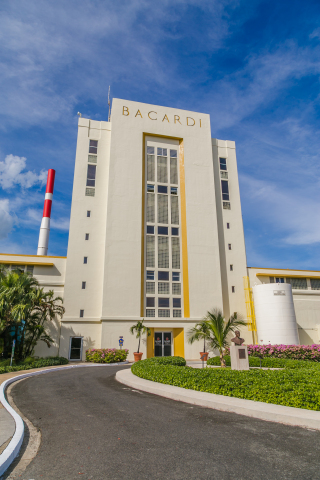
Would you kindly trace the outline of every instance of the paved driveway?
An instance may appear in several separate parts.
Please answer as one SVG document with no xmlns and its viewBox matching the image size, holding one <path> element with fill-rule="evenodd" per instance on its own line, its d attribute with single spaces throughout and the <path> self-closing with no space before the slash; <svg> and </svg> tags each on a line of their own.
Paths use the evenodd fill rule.
<svg viewBox="0 0 320 480">
<path fill-rule="evenodd" d="M 122 367 L 88 367 L 37 376 L 19 383 L 12 389 L 12 395 L 17 406 L 33 424 L 41 429 L 42 439 L 40 450 L 21 478 L 27 480 L 67 480 L 80 479 L 103 480 L 177 479 L 181 480 L 202 479 L 226 480 L 271 479 L 302 479 L 320 479 L 320 432 L 266 422 L 234 414 L 220 412 L 200 407 L 196 407 L 132 390 L 117 382 L 114 377 L 116 371 Z"/>
</svg>

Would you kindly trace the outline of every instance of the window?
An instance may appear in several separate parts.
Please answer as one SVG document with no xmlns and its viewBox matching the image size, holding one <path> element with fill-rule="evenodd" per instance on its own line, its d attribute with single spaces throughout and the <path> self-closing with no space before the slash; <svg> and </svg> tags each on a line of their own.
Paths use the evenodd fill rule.
<svg viewBox="0 0 320 480">
<path fill-rule="evenodd" d="M 235 286 L 232 286 L 232 293 L 235 293 Z"/>
<path fill-rule="evenodd" d="M 82 289 L 86 289 L 86 283 L 84 280 L 82 283 Z"/>
<path fill-rule="evenodd" d="M 180 272 L 172 272 L 172 281 L 178 281 L 179 283 L 180 279 Z"/>
<path fill-rule="evenodd" d="M 223 209 L 226 209 L 231 210 L 231 205 L 229 201 L 223 201 Z"/>
<path fill-rule="evenodd" d="M 172 283 L 172 294 L 175 295 L 181 295 L 181 283 Z"/>
<path fill-rule="evenodd" d="M 167 188 L 168 188 L 167 186 L 159 185 L 158 186 L 158 193 L 167 194 Z"/>
<path fill-rule="evenodd" d="M 15 264 L 17 265 L 12 265 L 12 270 L 18 271 L 19 272 L 24 273 L 25 269 L 25 265 L 19 265 Z"/>
<path fill-rule="evenodd" d="M 289 283 L 292 285 L 292 289 L 302 289 L 306 290 L 307 288 L 307 282 L 306 278 L 287 278 L 287 283 Z"/>
<path fill-rule="evenodd" d="M 148 271 L 147 269 L 147 273 L 146 276 L 147 280 L 153 281 L 155 279 L 154 275 L 154 271 Z"/>
<path fill-rule="evenodd" d="M 314 290 L 320 290 L 320 279 L 315 279 L 311 278 L 310 280 L 311 284 L 311 289 Z"/>
<path fill-rule="evenodd" d="M 91 211 L 87 211 L 87 217 L 90 217 L 91 215 Z"/>
<path fill-rule="evenodd" d="M 285 283 L 284 280 L 284 278 L 282 277 L 276 277 L 275 279 L 275 283 Z"/>
<path fill-rule="evenodd" d="M 270 284 L 271 283 L 275 283 L 275 281 L 274 277 L 269 277 Z"/>
<path fill-rule="evenodd" d="M 80 318 L 84 317 L 84 310 L 80 310 Z"/>
<path fill-rule="evenodd" d="M 33 275 L 34 267 L 33 265 L 27 265 L 26 268 L 26 273 L 30 274 L 31 276 Z"/>
<path fill-rule="evenodd" d="M 178 236 L 179 234 L 179 228 L 173 227 L 172 226 L 171 234 L 174 236 Z"/>
<path fill-rule="evenodd" d="M 154 185 L 147 185 L 147 192 L 154 193 Z"/>
<path fill-rule="evenodd" d="M 170 293 L 170 283 L 168 282 L 159 282 L 158 285 L 158 294 L 165 294 L 169 295 Z"/>
<path fill-rule="evenodd" d="M 158 229 L 158 234 L 161 235 L 168 235 L 168 227 L 159 226 Z"/>
<path fill-rule="evenodd" d="M 227 223 L 227 229 L 230 229 L 230 223 Z"/>
<path fill-rule="evenodd" d="M 173 308 L 181 308 L 181 298 L 173 298 Z"/>
<path fill-rule="evenodd" d="M 158 300 L 158 307 L 164 308 L 168 308 L 170 305 L 170 300 L 169 298 L 165 298 L 159 297 Z"/>
<path fill-rule="evenodd" d="M 89 153 L 93 154 L 97 154 L 98 142 L 99 141 L 94 140 L 90 140 L 89 145 Z"/>
<path fill-rule="evenodd" d="M 231 250 L 232 249 L 231 244 L 228 244 L 228 249 Z"/>
<path fill-rule="evenodd" d="M 233 265 L 231 263 L 230 267 L 230 271 L 233 271 Z"/>
<path fill-rule="evenodd" d="M 228 201 L 229 201 L 229 194 L 228 181 L 226 180 L 221 180 L 222 196 L 223 200 Z"/>
<path fill-rule="evenodd" d="M 158 205 L 157 212 L 158 210 L 158 215 L 157 217 L 158 223 L 164 224 L 168 224 L 168 196 L 166 195 L 158 195 Z"/>
<path fill-rule="evenodd" d="M 86 233 L 85 236 L 85 240 L 89 240 L 89 233 Z"/>
<path fill-rule="evenodd" d="M 150 146 L 147 146 L 147 154 L 155 155 L 154 154 L 154 147 Z"/>
<path fill-rule="evenodd" d="M 146 266 L 148 267 L 155 268 L 155 237 L 147 235 L 146 238 Z"/>
<path fill-rule="evenodd" d="M 170 310 L 168 309 L 159 309 L 158 312 L 158 316 L 161 317 L 170 317 Z"/>
<path fill-rule="evenodd" d="M 155 298 L 153 297 L 147 297 L 146 300 L 146 306 L 149 307 L 155 307 Z"/>
<path fill-rule="evenodd" d="M 164 236 L 158 236 L 158 268 L 169 268 L 169 238 Z"/>
<path fill-rule="evenodd" d="M 170 157 L 175 158 L 173 157 L 177 158 L 177 150 L 171 150 L 170 148 Z"/>
<path fill-rule="evenodd" d="M 97 163 L 97 156 L 95 155 L 89 154 L 88 157 L 88 163 Z"/>
<path fill-rule="evenodd" d="M 176 187 L 171 187 L 171 195 L 177 195 L 178 193 L 178 188 Z"/>
<path fill-rule="evenodd" d="M 159 271 L 158 274 L 158 280 L 165 281 L 169 281 L 169 272 L 161 271 Z"/>
<path fill-rule="evenodd" d="M 87 176 L 87 184 L 86 182 L 87 187 L 95 187 L 96 169 L 96 165 L 92 165 L 90 164 L 88 165 Z"/>
<path fill-rule="evenodd" d="M 147 229 L 147 234 L 154 234 L 154 226 L 149 226 L 148 224 Z"/>
<path fill-rule="evenodd" d="M 226 158 L 219 158 L 220 164 L 220 170 L 227 170 L 227 167 Z"/>
<path fill-rule="evenodd" d="M 87 264 L 88 257 L 84 257 L 83 263 L 86 264 Z"/>
<path fill-rule="evenodd" d="M 155 309 L 146 309 L 146 317 L 155 317 Z"/>
<path fill-rule="evenodd" d="M 146 282 L 146 293 L 153 294 L 155 294 L 155 282 Z"/>
<path fill-rule="evenodd" d="M 157 151 L 157 155 L 160 156 L 165 156 L 166 158 L 167 154 L 167 149 L 165 148 L 159 148 L 158 146 Z"/>
<path fill-rule="evenodd" d="M 173 317 L 178 318 L 176 317 L 180 317 L 182 316 L 181 314 L 181 310 L 179 310 L 173 309 Z"/>
</svg>

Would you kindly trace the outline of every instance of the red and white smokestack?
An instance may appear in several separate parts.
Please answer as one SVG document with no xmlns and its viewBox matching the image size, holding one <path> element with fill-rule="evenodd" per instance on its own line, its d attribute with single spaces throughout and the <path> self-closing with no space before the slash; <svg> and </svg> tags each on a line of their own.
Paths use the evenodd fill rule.
<svg viewBox="0 0 320 480">
<path fill-rule="evenodd" d="M 47 255 L 49 239 L 50 227 L 50 221 L 52 202 L 54 185 L 55 175 L 55 170 L 49 168 L 48 172 L 46 190 L 44 205 L 43 216 L 41 223 L 39 238 L 38 246 L 37 255 Z"/>
</svg>

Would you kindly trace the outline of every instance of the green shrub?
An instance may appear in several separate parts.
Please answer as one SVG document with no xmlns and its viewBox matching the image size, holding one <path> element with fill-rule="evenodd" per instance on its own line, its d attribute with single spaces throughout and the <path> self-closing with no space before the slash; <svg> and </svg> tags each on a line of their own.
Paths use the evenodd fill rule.
<svg viewBox="0 0 320 480">
<path fill-rule="evenodd" d="M 136 362 L 131 368 L 132 372 L 139 377 L 148 380 L 194 390 L 274 404 L 320 411 L 320 365 L 313 362 L 303 362 L 299 361 L 300 367 L 296 366 L 297 362 L 286 363 L 285 368 L 280 370 L 265 370 L 255 369 L 247 371 L 234 371 L 230 369 L 196 369 L 189 367 L 178 367 L 174 365 L 162 365 L 158 362 L 147 360 Z"/>
<path fill-rule="evenodd" d="M 146 359 L 141 362 L 159 365 L 167 365 L 184 366 L 186 365 L 186 361 L 183 357 L 175 356 L 168 356 L 164 357 L 154 357 L 147 359 Z"/>
<path fill-rule="evenodd" d="M 125 349 L 118 349 L 112 348 L 114 349 L 90 349 L 86 351 L 86 361 L 96 363 L 116 363 L 120 362 L 125 361 L 128 355 L 129 350 Z"/>
<path fill-rule="evenodd" d="M 40 359 L 31 363 L 19 365 L 13 365 L 12 367 L 8 366 L 1 366 L 0 369 L 0 374 L 8 373 L 17 371 L 26 370 L 37 368 L 41 368 L 49 366 L 68 364 L 69 360 L 63 357 L 52 357 L 50 358 L 46 358 Z"/>
<path fill-rule="evenodd" d="M 285 359 L 273 358 L 262 358 L 261 361 L 261 367 L 274 368 L 310 368 L 314 366 L 314 363 L 310 361 L 296 360 Z M 256 357 L 249 356 L 249 367 L 260 367 L 260 359 Z M 219 356 L 208 359 L 207 365 L 215 365 L 220 366 L 220 359 Z M 231 366 L 230 355 L 224 356 L 227 366 Z"/>
</svg>

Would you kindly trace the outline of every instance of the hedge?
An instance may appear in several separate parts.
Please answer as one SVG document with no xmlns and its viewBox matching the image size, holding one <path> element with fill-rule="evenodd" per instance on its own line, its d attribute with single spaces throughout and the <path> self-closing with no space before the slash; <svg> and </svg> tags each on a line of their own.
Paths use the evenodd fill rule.
<svg viewBox="0 0 320 480">
<path fill-rule="evenodd" d="M 114 349 L 90 349 L 86 351 L 86 361 L 96 363 L 116 363 L 120 362 L 125 361 L 128 355 L 129 351 L 128 349 L 118 349 L 112 348 Z"/>
<path fill-rule="evenodd" d="M 320 345 L 316 344 L 310 345 L 248 345 L 248 355 L 262 357 L 298 360 L 307 360 L 316 362 L 320 362 Z M 226 354 L 229 354 L 229 348 L 226 349 Z"/>
<path fill-rule="evenodd" d="M 8 373 L 17 371 L 26 370 L 37 368 L 41 368 L 49 366 L 60 365 L 68 364 L 69 360 L 63 357 L 52 357 L 50 358 L 44 358 L 34 362 L 35 363 L 30 363 L 23 365 L 23 364 L 16 366 L 10 366 L 0 367 L 0 374 Z"/>
<path fill-rule="evenodd" d="M 274 368 L 311 368 L 315 366 L 313 362 L 309 361 L 272 358 L 261 358 L 261 367 Z M 255 357 L 253 356 L 249 356 L 249 363 L 250 367 L 260 367 L 260 358 Z M 220 358 L 218 356 L 208 359 L 207 365 L 213 365 L 220 366 Z M 226 355 L 224 357 L 227 366 L 231 366 L 230 356 Z"/>
<path fill-rule="evenodd" d="M 320 365 L 310 362 L 300 362 L 300 368 L 286 366 L 286 368 L 279 370 L 263 370 L 257 369 L 246 371 L 234 371 L 230 369 L 197 369 L 172 365 L 163 365 L 158 362 L 149 359 L 134 363 L 131 368 L 132 372 L 137 376 L 148 380 L 194 390 L 274 404 L 320 411 Z"/>
</svg>

